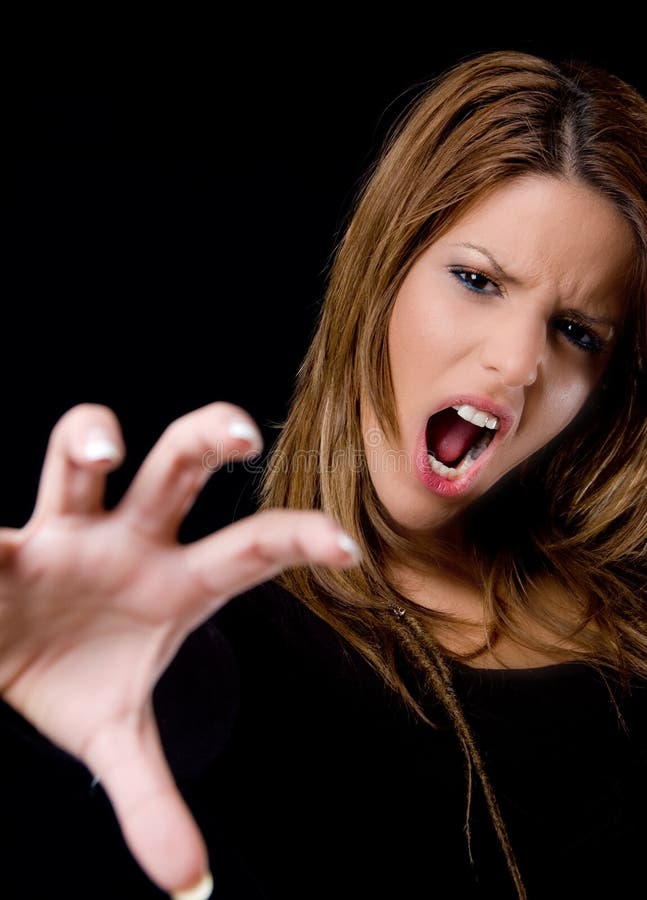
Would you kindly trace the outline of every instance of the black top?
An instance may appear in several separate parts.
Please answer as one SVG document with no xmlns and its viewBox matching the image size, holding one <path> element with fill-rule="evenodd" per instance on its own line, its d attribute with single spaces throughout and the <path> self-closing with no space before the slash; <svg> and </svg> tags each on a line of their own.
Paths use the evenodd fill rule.
<svg viewBox="0 0 647 900">
<path fill-rule="evenodd" d="M 417 720 L 331 628 L 270 581 L 235 599 L 189 638 L 156 689 L 155 704 L 166 751 L 179 784 L 208 842 L 218 900 L 291 900 L 492 898 L 506 900 L 517 897 L 475 772 L 471 819 L 473 866 L 470 862 L 465 834 L 466 792 L 464 758 L 453 729 L 434 697 L 424 704 L 437 728 Z M 626 699 L 615 689 L 629 733 L 621 729 L 605 680 L 581 661 L 528 669 L 478 669 L 452 662 L 455 689 L 481 751 L 531 900 L 642 896 L 647 889 L 645 804 L 647 791 L 647 686 L 638 680 Z M 51 897 L 141 899 L 162 897 L 130 858 L 103 790 L 82 765 L 56 749 L 7 705 L 0 706 L 2 819 L 4 827 L 0 896 L 5 900 Z"/>
</svg>

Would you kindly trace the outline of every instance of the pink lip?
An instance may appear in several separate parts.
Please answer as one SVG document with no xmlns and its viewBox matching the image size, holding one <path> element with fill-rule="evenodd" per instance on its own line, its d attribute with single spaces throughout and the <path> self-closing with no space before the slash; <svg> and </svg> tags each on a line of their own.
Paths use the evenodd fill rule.
<svg viewBox="0 0 647 900">
<path fill-rule="evenodd" d="M 516 416 L 511 408 L 495 403 L 486 397 L 467 394 L 460 394 L 445 399 L 429 413 L 423 424 L 416 443 L 414 462 L 416 473 L 424 485 L 434 493 L 444 497 L 458 496 L 468 490 L 480 473 L 488 464 L 503 439 L 513 426 Z M 431 469 L 428 460 L 426 436 L 427 421 L 434 414 L 444 409 L 460 405 L 470 405 L 476 408 L 490 413 L 499 419 L 499 426 L 492 441 L 464 476 L 451 481 L 440 476 Z"/>
</svg>

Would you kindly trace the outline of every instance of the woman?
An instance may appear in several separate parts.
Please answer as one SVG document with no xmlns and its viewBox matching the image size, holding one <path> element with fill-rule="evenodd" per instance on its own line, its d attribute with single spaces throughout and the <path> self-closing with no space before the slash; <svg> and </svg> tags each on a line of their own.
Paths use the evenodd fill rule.
<svg viewBox="0 0 647 900">
<path fill-rule="evenodd" d="M 5 744 L 11 754 L 4 794 L 15 832 L 6 870 L 25 872 L 27 840 L 41 864 L 24 875 L 24 888 L 65 887 L 68 896 L 159 896 L 152 882 L 180 898 L 210 895 L 209 857 L 220 897 L 536 897 L 621 895 L 640 873 L 647 736 L 643 679 L 647 672 L 645 452 L 647 262 L 647 102 L 621 80 L 581 64 L 556 64 L 527 54 L 496 51 L 465 59 L 428 85 L 406 112 L 364 185 L 336 253 L 315 339 L 301 368 L 290 413 L 265 467 L 258 513 L 188 547 L 175 543 L 178 525 L 215 466 L 260 450 L 260 436 L 244 410 L 219 402 L 172 423 L 150 454 L 119 505 L 107 514 L 101 506 L 105 479 L 125 454 L 118 424 L 110 410 L 89 404 L 71 409 L 52 432 L 34 515 L 24 529 L 2 533 L 1 674 Z M 73 815 L 63 834 L 54 838 L 62 805 Z M 122 846 L 105 797 L 109 798 L 128 847 Z M 59 756 L 46 738 L 82 762 Z"/>
</svg>

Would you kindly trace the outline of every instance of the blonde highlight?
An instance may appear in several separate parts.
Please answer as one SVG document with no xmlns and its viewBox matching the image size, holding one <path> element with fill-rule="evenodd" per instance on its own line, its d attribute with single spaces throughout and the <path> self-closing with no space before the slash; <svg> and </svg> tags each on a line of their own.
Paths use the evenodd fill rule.
<svg viewBox="0 0 647 900">
<path fill-rule="evenodd" d="M 347 639 L 419 715 L 423 709 L 395 664 L 395 646 L 399 644 L 446 708 L 463 746 L 471 792 L 471 765 L 475 764 L 519 897 L 526 895 L 486 773 L 452 688 L 443 655 L 469 661 L 503 636 L 559 661 L 566 657 L 555 639 L 565 639 L 576 647 L 575 655 L 599 669 L 615 672 L 624 688 L 632 676 L 647 677 L 647 617 L 644 610 L 647 561 L 647 393 L 645 361 L 647 353 L 647 104 L 633 86 L 580 60 L 557 63 L 518 51 L 492 51 L 462 60 L 424 85 L 391 129 L 381 153 L 360 186 L 344 232 L 333 253 L 325 297 L 318 316 L 314 338 L 299 369 L 288 416 L 268 458 L 258 493 L 261 508 L 319 509 L 331 514 L 360 544 L 364 560 L 356 569 L 294 568 L 276 579 Z M 420 553 L 381 504 L 369 477 L 360 422 L 362 398 L 368 399 L 385 434 L 397 438 L 397 419 L 386 342 L 390 313 L 403 280 L 417 256 L 472 206 L 505 180 L 531 173 L 579 180 L 610 198 L 632 228 L 636 246 L 633 269 L 627 275 L 627 314 L 625 326 L 602 384 L 568 428 L 474 505 L 467 518 L 471 566 L 481 584 L 486 630 L 483 647 L 464 654 L 444 649 L 434 635 L 462 620 L 447 613 L 417 606 L 388 579 L 388 563 L 395 555 Z M 549 576 L 560 588 L 555 604 L 537 604 L 535 587 Z M 451 564 L 455 549 L 438 541 L 431 549 L 439 563 Z M 529 620 L 551 635 L 551 641 L 528 635 Z M 406 628 L 385 613 L 395 606 L 405 612 Z M 292 464 L 306 454 L 311 463 L 304 472 Z"/>
</svg>

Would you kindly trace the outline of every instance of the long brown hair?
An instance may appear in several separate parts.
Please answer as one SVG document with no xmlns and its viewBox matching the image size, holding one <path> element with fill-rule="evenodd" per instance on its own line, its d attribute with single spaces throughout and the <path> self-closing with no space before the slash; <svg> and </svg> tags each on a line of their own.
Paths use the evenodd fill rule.
<svg viewBox="0 0 647 900">
<path fill-rule="evenodd" d="M 439 626 L 452 622 L 452 615 L 416 606 L 389 581 L 387 562 L 401 553 L 413 556 L 419 552 L 377 498 L 366 465 L 360 419 L 360 398 L 366 395 L 385 434 L 398 435 L 387 348 L 388 320 L 401 283 L 417 257 L 476 202 L 507 179 L 530 174 L 576 179 L 610 199 L 631 227 L 636 240 L 632 267 L 627 274 L 627 313 L 623 331 L 603 380 L 568 429 L 478 500 L 467 516 L 471 567 L 482 585 L 487 647 L 503 636 L 560 660 L 556 639 L 566 638 L 585 661 L 618 674 L 625 686 L 632 675 L 647 677 L 647 613 L 644 608 L 647 561 L 647 373 L 647 102 L 634 88 L 617 77 L 583 61 L 556 62 L 518 51 L 493 51 L 465 58 L 427 83 L 395 122 L 379 155 L 363 181 L 331 259 L 326 291 L 313 340 L 298 373 L 289 413 L 269 456 L 259 489 L 260 507 L 318 508 L 329 513 L 361 544 L 362 565 L 345 571 L 313 566 L 288 570 L 276 580 L 340 632 L 422 716 L 424 709 L 395 662 L 402 650 L 424 674 L 453 721 L 465 752 L 468 775 L 475 764 L 519 895 L 526 896 L 501 817 L 478 752 L 453 691 L 446 657 L 469 658 L 446 650 L 435 637 Z M 541 604 L 527 589 L 549 575 L 565 604 Z M 450 564 L 456 550 L 439 542 L 428 552 Z M 527 621 L 535 622 L 551 640 L 529 637 Z"/>
</svg>

